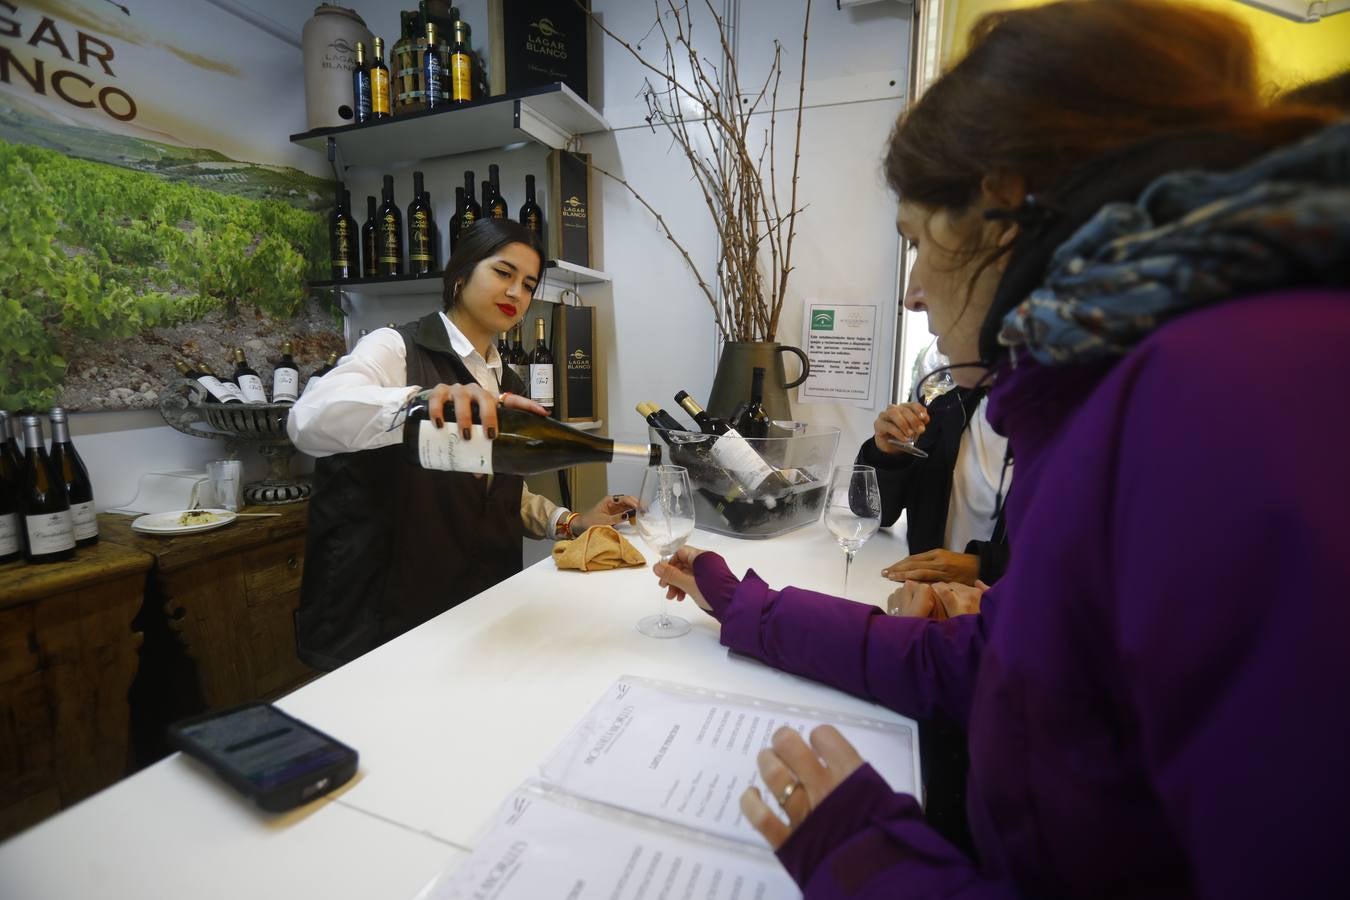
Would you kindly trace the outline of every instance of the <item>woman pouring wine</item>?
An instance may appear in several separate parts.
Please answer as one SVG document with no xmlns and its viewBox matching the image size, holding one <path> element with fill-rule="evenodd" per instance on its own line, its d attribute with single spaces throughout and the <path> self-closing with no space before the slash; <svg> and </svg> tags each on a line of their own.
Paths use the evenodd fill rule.
<svg viewBox="0 0 1350 900">
<path fill-rule="evenodd" d="M 308 664 L 324 670 L 335 668 L 522 570 L 522 537 L 569 538 L 596 524 L 614 524 L 637 505 L 632 496 L 609 496 L 584 513 L 573 512 L 527 490 L 522 476 L 498 472 L 487 477 L 422 468 L 402 460 L 404 410 L 414 399 L 434 426 L 453 429 L 469 440 L 475 410 L 485 438 L 497 437 L 499 407 L 545 415 L 544 408 L 521 395 L 526 387 L 501 359 L 493 338 L 523 320 L 539 280 L 543 259 L 533 232 L 510 220 L 485 219 L 466 231 L 444 271 L 444 309 L 402 326 L 374 330 L 291 409 L 287 430 L 298 449 L 317 457 L 297 627 L 298 656 Z M 439 575 L 428 579 L 427 561 Z"/>
</svg>

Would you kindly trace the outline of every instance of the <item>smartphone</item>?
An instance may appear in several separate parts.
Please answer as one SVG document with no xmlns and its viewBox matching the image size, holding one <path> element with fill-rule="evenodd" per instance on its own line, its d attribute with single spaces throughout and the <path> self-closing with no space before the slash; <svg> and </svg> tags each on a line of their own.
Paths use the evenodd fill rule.
<svg viewBox="0 0 1350 900">
<path fill-rule="evenodd" d="M 289 810 L 333 790 L 350 780 L 358 766 L 357 751 L 267 703 L 251 703 L 224 710 L 212 712 L 175 723 L 168 728 L 169 743 L 175 748 L 198 759 L 265 810 L 276 812 Z"/>
</svg>

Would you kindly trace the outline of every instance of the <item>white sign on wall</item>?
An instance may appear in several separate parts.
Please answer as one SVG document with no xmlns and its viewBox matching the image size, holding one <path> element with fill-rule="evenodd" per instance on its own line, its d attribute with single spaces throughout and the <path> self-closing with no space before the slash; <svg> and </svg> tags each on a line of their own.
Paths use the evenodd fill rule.
<svg viewBox="0 0 1350 900">
<path fill-rule="evenodd" d="M 877 317 L 876 305 L 842 304 L 824 301 L 807 301 L 803 323 L 802 347 L 810 360 L 810 376 L 799 388 L 798 401 L 805 403 L 841 403 L 869 408 L 873 405 Z"/>
</svg>

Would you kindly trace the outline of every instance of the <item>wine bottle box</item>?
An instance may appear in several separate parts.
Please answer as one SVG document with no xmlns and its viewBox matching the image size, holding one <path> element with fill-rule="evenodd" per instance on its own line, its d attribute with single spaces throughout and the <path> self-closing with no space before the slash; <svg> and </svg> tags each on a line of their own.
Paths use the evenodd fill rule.
<svg viewBox="0 0 1350 900">
<path fill-rule="evenodd" d="M 556 150 L 550 154 L 549 165 L 551 180 L 549 196 L 548 252 L 550 257 L 587 267 L 591 267 L 590 190 L 590 154 Z"/>
<path fill-rule="evenodd" d="M 595 308 L 561 303 L 553 309 L 552 343 L 555 365 L 556 417 L 565 422 L 585 422 L 598 420 L 595 375 Z"/>
<path fill-rule="evenodd" d="M 509 91 L 562 82 L 584 101 L 589 100 L 589 61 L 592 30 L 588 12 L 589 2 L 582 8 L 570 0 L 560 3 L 553 0 L 487 0 L 488 23 L 487 60 L 489 93 L 495 96 Z"/>
</svg>

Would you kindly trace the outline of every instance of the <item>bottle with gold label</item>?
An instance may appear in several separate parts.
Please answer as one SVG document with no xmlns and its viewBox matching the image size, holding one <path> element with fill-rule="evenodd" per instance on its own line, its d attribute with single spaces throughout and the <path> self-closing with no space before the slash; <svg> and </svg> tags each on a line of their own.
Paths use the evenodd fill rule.
<svg viewBox="0 0 1350 900">
<path fill-rule="evenodd" d="M 383 58 L 383 40 L 379 37 L 374 37 L 374 52 L 369 64 L 371 95 L 371 115 L 373 120 L 377 121 L 390 118 L 392 114 L 390 74 Z"/>
<path fill-rule="evenodd" d="M 470 44 L 470 27 L 461 19 L 457 19 L 452 26 L 453 34 L 450 44 L 448 75 L 450 91 L 450 102 L 454 104 L 465 104 L 474 100 L 473 83 L 473 62 Z"/>
<path fill-rule="evenodd" d="M 350 192 L 340 186 L 337 191 L 336 206 L 330 217 L 331 272 L 333 280 L 344 281 L 358 276 L 360 265 L 358 245 L 358 227 L 350 212 Z"/>
<path fill-rule="evenodd" d="M 402 215 L 394 201 L 393 190 L 393 176 L 384 175 L 382 189 L 383 203 L 378 211 L 377 228 L 378 260 L 378 275 L 383 276 L 401 276 L 403 272 L 403 250 Z"/>
<path fill-rule="evenodd" d="M 411 275 L 420 276 L 431 274 L 433 270 L 432 237 L 432 216 L 424 185 L 423 173 L 416 170 L 413 174 L 414 184 L 414 199 L 408 207 L 408 270 Z"/>
</svg>

